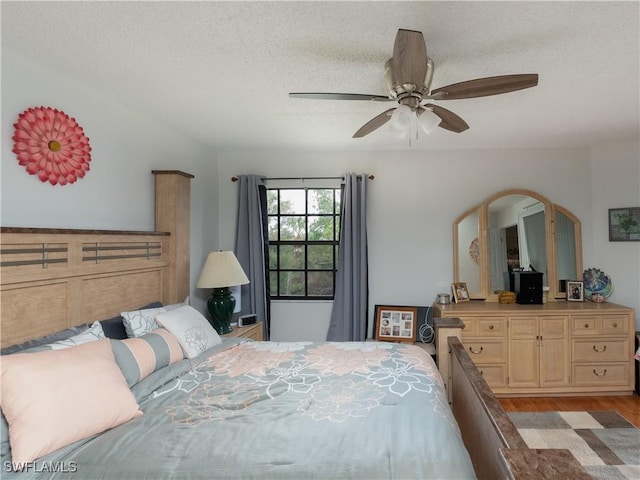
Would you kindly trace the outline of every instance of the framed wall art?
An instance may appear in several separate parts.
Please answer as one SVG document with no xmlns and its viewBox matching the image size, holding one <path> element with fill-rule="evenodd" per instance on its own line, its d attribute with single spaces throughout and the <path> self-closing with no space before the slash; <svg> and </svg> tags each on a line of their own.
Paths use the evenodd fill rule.
<svg viewBox="0 0 640 480">
<path fill-rule="evenodd" d="M 457 303 L 465 301 L 469 301 L 470 297 L 468 291 L 467 286 L 465 282 L 457 282 L 452 284 L 452 290 L 454 301 Z"/>
<path fill-rule="evenodd" d="M 567 281 L 567 301 L 576 301 L 580 302 L 584 301 L 584 283 L 581 281 Z"/>
<path fill-rule="evenodd" d="M 609 241 L 640 241 L 640 207 L 629 207 L 627 208 L 616 208 L 608 210 L 609 237 Z"/>
<path fill-rule="evenodd" d="M 375 310 L 375 339 L 379 341 L 384 341 L 406 343 L 414 343 L 416 339 L 417 311 L 417 307 L 380 305 L 376 305 Z"/>
</svg>

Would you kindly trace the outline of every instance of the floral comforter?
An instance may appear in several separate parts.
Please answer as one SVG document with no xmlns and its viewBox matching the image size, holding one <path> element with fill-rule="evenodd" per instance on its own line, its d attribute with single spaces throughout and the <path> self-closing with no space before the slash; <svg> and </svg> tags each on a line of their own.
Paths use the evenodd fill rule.
<svg viewBox="0 0 640 480">
<path fill-rule="evenodd" d="M 417 346 L 378 342 L 312 343 L 300 342 L 288 343 L 229 340 L 200 356 L 195 362 L 186 360 L 156 372 L 133 388 L 144 415 L 91 439 L 66 448 L 42 460 L 74 467 L 65 471 L 31 473 L 37 478 L 128 479 L 265 479 L 335 479 L 348 478 L 371 479 L 452 479 L 475 478 L 469 457 L 448 404 L 439 373 L 430 356 Z"/>
</svg>

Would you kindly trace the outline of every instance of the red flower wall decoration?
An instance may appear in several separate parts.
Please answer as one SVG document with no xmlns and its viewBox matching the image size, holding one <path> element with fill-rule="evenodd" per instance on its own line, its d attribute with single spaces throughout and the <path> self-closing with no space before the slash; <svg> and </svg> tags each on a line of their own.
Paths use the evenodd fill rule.
<svg viewBox="0 0 640 480">
<path fill-rule="evenodd" d="M 19 115 L 15 128 L 13 153 L 16 153 L 20 165 L 25 166 L 29 174 L 37 174 L 42 183 L 48 181 L 53 185 L 64 185 L 75 182 L 79 178 L 83 178 L 91 160 L 89 141 L 75 119 L 70 117 L 63 112 L 49 107 L 37 107 L 28 109 Z"/>
</svg>

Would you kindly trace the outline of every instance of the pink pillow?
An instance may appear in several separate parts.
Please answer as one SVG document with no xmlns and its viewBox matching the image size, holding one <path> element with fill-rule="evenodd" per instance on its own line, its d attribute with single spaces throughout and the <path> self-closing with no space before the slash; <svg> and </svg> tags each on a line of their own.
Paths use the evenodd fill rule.
<svg viewBox="0 0 640 480">
<path fill-rule="evenodd" d="M 9 355 L 0 357 L 1 381 L 1 392 L 0 405 L 9 425 L 9 437 L 14 463 L 30 462 L 67 445 L 122 424 L 142 414 L 135 399 L 114 359 L 109 340 L 105 339 L 66 349 Z"/>
</svg>

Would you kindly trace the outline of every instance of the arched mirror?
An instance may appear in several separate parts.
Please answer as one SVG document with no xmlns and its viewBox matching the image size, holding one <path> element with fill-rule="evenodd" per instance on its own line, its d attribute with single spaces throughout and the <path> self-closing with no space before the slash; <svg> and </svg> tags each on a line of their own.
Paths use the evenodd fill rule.
<svg viewBox="0 0 640 480">
<path fill-rule="evenodd" d="M 481 244 L 479 237 L 481 218 L 481 208 L 476 208 L 460 217 L 456 223 L 457 227 L 454 231 L 454 241 L 457 246 L 454 257 L 456 262 L 455 269 L 459 273 L 459 277 L 465 279 L 470 298 L 481 298 L 482 287 L 481 262 L 482 254 L 480 250 Z"/>
<path fill-rule="evenodd" d="M 512 289 L 510 272 L 518 270 L 543 272 L 543 285 L 548 285 L 546 213 L 544 200 L 531 195 L 512 194 L 501 196 L 487 203 L 488 221 L 488 237 L 490 280 L 490 292 Z"/>
<path fill-rule="evenodd" d="M 578 279 L 582 270 L 580 226 L 579 220 L 567 210 L 552 203 L 542 195 L 526 190 L 509 190 L 495 194 L 457 219 L 454 225 L 454 281 L 467 283 L 471 298 L 497 300 L 497 291 L 513 289 L 513 270 L 543 272 L 543 286 L 548 287 L 550 298 L 565 298 L 564 280 Z M 470 241 L 477 244 L 477 257 L 473 260 L 478 269 L 473 269 Z"/>
<path fill-rule="evenodd" d="M 581 225 L 579 220 L 569 211 L 555 204 L 554 209 L 554 229 L 553 233 L 554 249 L 555 256 L 554 260 L 557 284 L 555 290 L 557 297 L 566 297 L 566 281 L 573 279 L 582 279 L 582 260 Z"/>
</svg>

